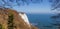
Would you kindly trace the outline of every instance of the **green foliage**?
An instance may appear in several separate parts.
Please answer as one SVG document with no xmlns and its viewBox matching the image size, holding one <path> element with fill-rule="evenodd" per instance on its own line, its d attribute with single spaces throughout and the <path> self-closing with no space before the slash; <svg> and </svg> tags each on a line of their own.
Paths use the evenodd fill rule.
<svg viewBox="0 0 60 29">
<path fill-rule="evenodd" d="M 5 29 L 1 23 L 0 25 L 0 29 Z"/>
<path fill-rule="evenodd" d="M 0 23 L 0 29 L 2 29 L 2 25 Z"/>
<path fill-rule="evenodd" d="M 13 14 L 11 14 L 10 16 L 9 14 L 8 25 L 8 29 L 13 29 Z"/>
</svg>

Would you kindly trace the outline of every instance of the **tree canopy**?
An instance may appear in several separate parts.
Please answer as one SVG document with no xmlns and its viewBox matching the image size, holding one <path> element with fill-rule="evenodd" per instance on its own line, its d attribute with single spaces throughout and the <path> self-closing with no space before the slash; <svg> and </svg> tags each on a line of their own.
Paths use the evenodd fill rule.
<svg viewBox="0 0 60 29">
<path fill-rule="evenodd" d="M 60 0 L 50 0 L 48 1 L 52 3 L 52 10 L 56 10 L 55 9 L 57 10 L 59 7 L 60 9 Z"/>
</svg>

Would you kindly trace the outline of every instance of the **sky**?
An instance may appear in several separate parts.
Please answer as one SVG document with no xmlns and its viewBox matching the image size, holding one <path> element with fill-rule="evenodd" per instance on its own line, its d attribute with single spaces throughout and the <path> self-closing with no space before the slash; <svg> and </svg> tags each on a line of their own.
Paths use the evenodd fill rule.
<svg viewBox="0 0 60 29">
<path fill-rule="evenodd" d="M 13 9 L 18 11 L 19 12 L 31 13 L 52 13 L 51 8 L 51 3 L 47 0 L 42 0 L 44 1 L 39 4 L 35 4 L 31 3 L 29 5 L 25 5 L 17 6 L 13 6 Z M 13 3 L 10 4 L 12 4 L 14 5 L 15 4 L 17 4 L 15 3 L 13 4 Z M 0 1 L 1 2 L 3 3 L 1 0 Z M 1 4 L 1 3 L 0 2 L 0 4 Z"/>
<path fill-rule="evenodd" d="M 30 3 L 29 5 L 26 5 L 18 7 L 15 7 L 13 8 L 20 12 L 21 10 L 21 12 L 32 13 L 52 13 L 51 9 L 51 5 L 49 1 L 48 3 L 48 0 L 43 0 L 43 2 L 39 4 L 34 4 Z"/>
</svg>

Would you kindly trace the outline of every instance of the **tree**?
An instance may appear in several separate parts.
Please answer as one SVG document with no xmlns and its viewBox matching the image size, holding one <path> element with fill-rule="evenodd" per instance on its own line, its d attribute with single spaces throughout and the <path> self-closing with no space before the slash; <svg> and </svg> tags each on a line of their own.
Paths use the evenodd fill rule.
<svg viewBox="0 0 60 29">
<path fill-rule="evenodd" d="M 52 23 L 52 25 L 57 26 L 58 26 L 58 29 L 60 29 L 60 4 L 60 0 L 51 0 L 52 6 L 52 10 L 56 10 L 57 12 L 57 14 L 51 17 L 53 20 L 54 21 L 56 22 Z M 58 11 L 59 11 L 59 12 L 58 12 Z"/>
<path fill-rule="evenodd" d="M 57 10 L 59 7 L 60 9 L 60 0 L 49 0 L 50 3 L 52 3 L 52 10 L 56 10 L 55 9 Z"/>
<path fill-rule="evenodd" d="M 0 7 L 6 7 L 13 8 L 15 6 L 19 6 L 27 4 L 28 5 L 31 3 L 41 3 L 43 1 L 41 0 L 0 0 Z"/>
<path fill-rule="evenodd" d="M 58 15 L 53 16 L 50 18 L 54 19 L 55 22 L 51 24 L 59 27 L 57 28 L 60 29 L 60 14 Z"/>
</svg>

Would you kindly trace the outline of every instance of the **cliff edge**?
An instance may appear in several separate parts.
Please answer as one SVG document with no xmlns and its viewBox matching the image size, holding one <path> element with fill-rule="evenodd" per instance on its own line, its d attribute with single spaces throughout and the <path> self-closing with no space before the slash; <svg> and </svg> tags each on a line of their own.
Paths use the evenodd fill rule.
<svg viewBox="0 0 60 29">
<path fill-rule="evenodd" d="M 21 12 L 20 13 L 14 10 L 7 8 L 0 8 L 0 29 L 39 29 L 36 27 L 31 25 L 29 22 L 27 15 L 25 13 Z"/>
</svg>

